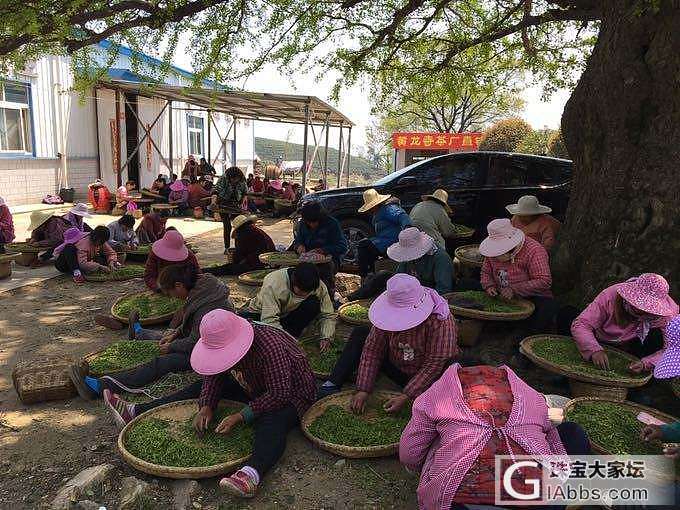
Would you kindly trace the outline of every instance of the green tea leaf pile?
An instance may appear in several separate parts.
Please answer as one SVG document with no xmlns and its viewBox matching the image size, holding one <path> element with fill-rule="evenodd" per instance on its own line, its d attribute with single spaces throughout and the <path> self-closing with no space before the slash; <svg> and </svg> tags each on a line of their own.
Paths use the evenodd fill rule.
<svg viewBox="0 0 680 510">
<path fill-rule="evenodd" d="M 293 252 L 268 252 L 263 258 L 265 263 L 274 266 L 288 266 L 297 264 L 299 260 L 298 254 Z"/>
<path fill-rule="evenodd" d="M 344 307 L 340 313 L 342 315 L 355 320 L 365 321 L 368 322 L 369 320 L 369 307 L 357 303 Z"/>
<path fill-rule="evenodd" d="M 480 291 L 467 291 L 463 292 L 456 292 L 454 295 L 447 297 L 450 304 L 463 308 L 478 309 L 486 312 L 499 313 L 507 313 L 520 312 L 524 310 L 522 306 L 505 300 L 499 297 L 491 297 L 486 292 Z"/>
<path fill-rule="evenodd" d="M 140 319 L 144 319 L 173 313 L 180 309 L 183 304 L 183 300 L 152 292 L 145 292 L 134 294 L 126 297 L 117 303 L 114 309 L 115 316 L 123 317 L 127 317 L 132 310 L 138 310 L 140 315 Z"/>
<path fill-rule="evenodd" d="M 147 341 L 120 341 L 112 344 L 102 351 L 94 358 L 88 361 L 89 369 L 91 375 L 101 375 L 134 367 L 149 361 L 160 354 L 159 348 L 157 342 Z"/>
<path fill-rule="evenodd" d="M 311 342 L 306 342 L 301 346 L 306 355 L 313 372 L 320 374 L 330 374 L 345 346 L 344 342 L 340 341 L 332 341 L 329 350 L 323 353 L 320 352 L 318 342 L 313 341 Z"/>
<path fill-rule="evenodd" d="M 647 373 L 635 374 L 627 369 L 631 362 L 627 357 L 609 349 L 605 349 L 609 360 L 609 370 L 602 370 L 589 361 L 583 360 L 574 341 L 570 339 L 547 336 L 534 342 L 532 348 L 535 355 L 559 366 L 579 374 L 595 376 L 604 379 L 614 380 L 627 379 L 644 379 Z"/>
<path fill-rule="evenodd" d="M 129 249 L 128 253 L 138 255 L 147 255 L 150 253 L 151 249 L 151 244 L 147 244 L 143 245 L 140 245 L 135 248 L 136 249 L 130 250 Z"/>
<path fill-rule="evenodd" d="M 232 429 L 230 433 L 225 435 L 215 433 L 214 429 L 224 417 L 240 410 L 235 408 L 224 408 L 217 411 L 206 433 L 200 438 L 192 425 L 193 417 L 183 422 L 178 422 L 152 417 L 143 419 L 134 425 L 125 438 L 125 446 L 129 453 L 140 459 L 157 465 L 175 467 L 206 467 L 237 460 L 251 454 L 254 434 L 251 426 L 242 423 Z"/>
<path fill-rule="evenodd" d="M 262 270 L 257 270 L 244 273 L 240 276 L 244 279 L 255 282 L 257 281 L 262 282 L 267 275 L 274 271 L 274 269 L 264 269 Z"/>
<path fill-rule="evenodd" d="M 410 408 L 402 408 L 398 414 L 388 414 L 382 409 L 382 405 L 377 409 L 372 410 L 375 416 L 354 414 L 338 405 L 331 405 L 326 408 L 323 414 L 314 420 L 309 427 L 310 434 L 326 442 L 353 447 L 385 446 L 399 442 L 402 432 L 410 418 Z"/>
<path fill-rule="evenodd" d="M 14 243 L 10 243 L 5 245 L 7 251 L 17 253 L 21 252 L 22 253 L 38 253 L 41 249 L 41 248 L 31 244 L 27 242 L 18 242 Z"/>
<path fill-rule="evenodd" d="M 86 275 L 86 280 L 95 282 L 116 281 L 121 281 L 135 278 L 139 278 L 144 275 L 145 269 L 143 265 L 128 265 L 112 271 L 110 273 L 100 272 Z"/>
<path fill-rule="evenodd" d="M 160 379 L 152 383 L 144 389 L 155 398 L 160 398 L 171 394 L 202 379 L 201 376 L 192 371 L 176 373 L 168 373 Z M 152 399 L 145 394 L 124 392 L 122 395 L 123 400 L 134 403 L 148 402 Z"/>
</svg>

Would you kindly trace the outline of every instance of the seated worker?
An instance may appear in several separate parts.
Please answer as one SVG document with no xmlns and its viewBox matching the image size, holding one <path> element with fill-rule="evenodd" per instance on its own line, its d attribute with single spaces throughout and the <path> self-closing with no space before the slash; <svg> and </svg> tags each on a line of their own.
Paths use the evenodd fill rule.
<svg viewBox="0 0 680 510">
<path fill-rule="evenodd" d="M 456 326 L 447 301 L 433 290 L 422 286 L 415 277 L 398 273 L 387 281 L 387 289 L 370 306 L 369 317 L 373 327 L 357 327 L 353 331 L 329 378 L 319 389 L 319 396 L 325 396 L 339 391 L 357 369 L 356 387 L 358 392 L 352 397 L 351 408 L 358 412 L 362 412 L 380 371 L 404 389 L 403 393 L 389 400 L 385 407 L 388 412 L 396 412 L 423 392 L 435 381 L 458 353 Z"/>
<path fill-rule="evenodd" d="M 154 180 L 150 189 L 151 192 L 158 193 L 161 188 L 165 185 L 166 181 L 165 176 L 162 174 L 158 174 L 158 175 L 155 180 Z"/>
<path fill-rule="evenodd" d="M 452 211 L 448 203 L 448 193 L 442 189 L 437 189 L 430 195 L 422 195 L 422 201 L 414 206 L 409 214 L 412 225 L 428 235 L 443 248 L 447 248 L 445 239 L 455 237 L 456 231 L 450 217 Z"/>
<path fill-rule="evenodd" d="M 141 389 L 169 373 L 179 373 L 191 370 L 190 359 L 191 352 L 199 337 L 199 327 L 202 319 L 207 313 L 217 309 L 233 311 L 234 307 L 229 297 L 229 287 L 211 275 L 200 275 L 192 265 L 174 265 L 164 268 L 159 277 L 159 286 L 163 293 L 169 296 L 184 300 L 182 321 L 176 329 L 169 329 L 164 331 L 143 329 L 139 323 L 139 311 L 130 311 L 128 339 L 133 340 L 159 341 L 161 355 L 140 366 L 124 372 L 116 374 L 115 378 L 108 376 L 97 378 L 89 377 L 79 361 L 73 364 L 68 372 L 81 398 L 89 400 L 101 394 L 105 387 L 115 392 Z"/>
<path fill-rule="evenodd" d="M 88 206 L 83 203 L 77 203 L 65 214 L 61 218 L 66 224 L 65 228 L 74 227 L 78 228 L 79 230 L 87 232 L 92 231 L 92 228 L 84 222 L 84 218 L 91 218 L 92 214 L 89 213 Z"/>
<path fill-rule="evenodd" d="M 374 189 L 364 190 L 363 197 L 364 205 L 358 209 L 358 213 L 367 213 L 372 215 L 372 221 L 375 234 L 372 238 L 362 239 L 357 246 L 357 255 L 360 274 L 364 279 L 369 273 L 375 273 L 375 261 L 379 258 L 385 256 L 387 248 L 398 240 L 398 235 L 400 231 L 411 225 L 411 220 L 408 215 L 398 204 L 398 200 L 389 195 L 381 195 Z"/>
<path fill-rule="evenodd" d="M 331 255 L 332 261 L 328 263 L 318 265 L 321 278 L 327 286 L 330 296 L 333 297 L 335 293 L 335 275 L 340 265 L 342 258 L 348 250 L 348 243 L 338 221 L 327 213 L 321 206 L 319 202 L 313 201 L 304 204 L 300 211 L 301 217 L 295 230 L 293 243 L 291 248 L 301 255 L 305 253 L 317 253 L 323 255 Z"/>
<path fill-rule="evenodd" d="M 267 275 L 259 292 L 240 313 L 245 316 L 284 330 L 297 339 L 306 327 L 315 321 L 319 323 L 320 335 L 320 345 L 323 351 L 328 350 L 335 331 L 335 315 L 333 305 L 325 284 L 321 281 L 316 266 L 310 263 L 302 263 L 290 268 L 282 268 Z"/>
<path fill-rule="evenodd" d="M 64 235 L 64 242 L 54 249 L 55 267 L 60 272 L 72 275 L 74 282 L 79 284 L 85 281 L 82 273 L 108 272 L 119 267 L 116 253 L 108 243 L 110 234 L 107 228 L 103 226 L 98 226 L 90 233 L 83 232 L 74 227 L 68 229 Z"/>
<path fill-rule="evenodd" d="M 139 226 L 136 228 L 136 233 L 139 243 L 143 245 L 151 244 L 162 238 L 165 233 L 167 219 L 169 214 L 167 210 L 162 210 L 159 212 L 150 212 L 144 215 Z"/>
<path fill-rule="evenodd" d="M 561 227 L 561 223 L 549 214 L 552 210 L 551 208 L 540 204 L 537 198 L 531 195 L 527 195 L 521 197 L 516 204 L 511 204 L 506 206 L 506 210 L 513 215 L 511 221 L 513 226 L 522 230 L 526 236 L 538 241 L 549 253 L 555 243 L 558 232 Z"/>
<path fill-rule="evenodd" d="M 254 224 L 257 218 L 256 216 L 239 215 L 232 220 L 232 237 L 235 241 L 235 250 L 232 258 L 232 262 L 221 266 L 211 268 L 207 268 L 203 271 L 215 275 L 239 275 L 246 272 L 265 268 L 265 266 L 259 259 L 259 255 L 263 253 L 272 252 L 276 250 L 275 244 L 268 234 Z"/>
<path fill-rule="evenodd" d="M 216 170 L 213 165 L 212 165 L 202 156 L 199 161 L 198 176 L 212 176 L 216 175 Z"/>
<path fill-rule="evenodd" d="M 485 257 L 481 271 L 481 287 L 491 297 L 499 296 L 508 300 L 517 296 L 532 301 L 536 307 L 534 313 L 527 323 L 527 329 L 532 333 L 550 332 L 559 307 L 552 295 L 551 288 L 552 280 L 547 251 L 538 242 L 525 236 L 521 230 L 513 227 L 509 219 L 495 219 L 488 224 L 488 237 L 480 244 L 479 253 Z"/>
<path fill-rule="evenodd" d="M 106 388 L 103 393 L 105 401 L 115 420 L 120 424 L 128 423 L 134 416 L 165 403 L 186 399 L 189 391 L 199 393 L 198 413 L 194 420 L 194 427 L 201 432 L 213 428 L 217 433 L 228 434 L 240 423 L 252 423 L 254 430 L 253 452 L 246 464 L 233 474 L 220 480 L 219 485 L 222 490 L 232 495 L 253 498 L 263 477 L 278 461 L 285 451 L 288 433 L 299 424 L 301 418 L 314 401 L 315 379 L 306 357 L 293 338 L 279 328 L 257 323 L 252 324 L 235 314 L 224 310 L 213 310 L 203 317 L 200 327 L 200 337 L 191 354 L 191 365 L 194 371 L 203 376 L 203 380 L 175 394 L 143 404 L 129 404 Z M 228 399 L 245 403 L 242 410 L 228 416 L 218 423 L 212 422 L 219 399 Z M 243 386 L 232 376 L 237 371 L 244 382 Z"/>
<path fill-rule="evenodd" d="M 265 189 L 265 186 L 261 176 L 259 175 L 255 175 L 252 184 L 252 192 L 257 193 L 263 193 Z"/>
<path fill-rule="evenodd" d="M 191 265 L 197 272 L 201 272 L 198 262 L 193 252 L 187 248 L 183 236 L 176 230 L 168 230 L 160 240 L 154 242 L 147 258 L 145 266 L 144 280 L 148 288 L 155 291 L 160 291 L 157 283 L 157 279 L 163 268 L 172 265 Z"/>
<path fill-rule="evenodd" d="M 195 158 L 194 154 L 189 154 L 184 167 L 181 174 L 182 179 L 189 179 L 198 175 L 199 165 Z"/>
<path fill-rule="evenodd" d="M 582 428 L 575 423 L 566 422 L 556 427 L 550 422 L 545 397 L 525 383 L 509 367 L 474 366 L 463 368 L 457 362 L 447 369 L 439 379 L 414 400 L 412 416 L 401 437 L 399 449 L 400 462 L 409 470 L 422 473 L 417 491 L 419 508 L 462 510 L 469 505 L 493 505 L 495 501 L 495 455 L 502 455 L 566 455 L 590 455 L 589 442 Z M 532 485 L 528 481 L 535 477 L 541 479 L 541 468 L 528 467 L 520 470 L 512 479 L 512 485 L 520 494 L 527 494 Z"/>
<path fill-rule="evenodd" d="M 642 360 L 638 363 L 632 364 L 630 368 L 635 372 L 650 371 L 662 355 L 664 344 L 663 331 L 668 323 L 679 311 L 678 304 L 669 296 L 669 284 L 661 275 L 646 273 L 622 283 L 615 284 L 602 291 L 571 323 L 571 333 L 583 358 L 591 361 L 600 368 L 608 369 L 609 365 L 608 358 L 601 343 L 625 349 Z"/>
<path fill-rule="evenodd" d="M 130 198 L 129 193 L 133 191 L 136 187 L 136 183 L 132 180 L 128 180 L 125 185 L 118 188 L 116 192 L 116 207 L 125 211 L 132 211 L 137 209 L 136 203 Z"/>
<path fill-rule="evenodd" d="M 193 209 L 199 207 L 203 208 L 209 204 L 209 200 L 203 200 L 211 197 L 211 192 L 206 190 L 203 184 L 205 182 L 202 180 L 198 180 L 194 178 L 191 182 L 188 188 L 188 206 Z"/>
<path fill-rule="evenodd" d="M 4 245 L 13 241 L 15 237 L 14 225 L 12 215 L 7 205 L 2 197 L 0 197 L 0 253 L 5 253 L 6 251 Z"/>
<path fill-rule="evenodd" d="M 129 214 L 125 214 L 115 221 L 109 223 L 107 227 L 111 235 L 109 243 L 114 250 L 133 249 L 140 245 L 134 230 L 135 218 Z"/>
<path fill-rule="evenodd" d="M 178 212 L 181 214 L 185 214 L 188 208 L 189 192 L 187 185 L 184 179 L 178 179 L 170 185 L 170 192 L 168 198 L 168 202 L 169 204 L 178 206 Z"/>
</svg>

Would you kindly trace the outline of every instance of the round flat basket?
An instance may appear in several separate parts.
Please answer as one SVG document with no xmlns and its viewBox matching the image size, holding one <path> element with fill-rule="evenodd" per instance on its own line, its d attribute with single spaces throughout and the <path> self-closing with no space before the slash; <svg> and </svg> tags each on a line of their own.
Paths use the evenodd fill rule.
<svg viewBox="0 0 680 510">
<path fill-rule="evenodd" d="M 89 274 L 84 274 L 85 280 L 89 282 L 109 282 L 124 281 L 143 277 L 145 270 L 143 265 L 129 265 L 122 268 L 124 270 L 117 270 L 110 273 L 105 273 L 101 272 Z"/>
<path fill-rule="evenodd" d="M 535 310 L 535 306 L 531 301 L 520 298 L 514 298 L 507 303 L 518 307 L 518 311 L 512 312 L 493 312 L 471 308 L 467 308 L 451 303 L 451 299 L 454 299 L 462 293 L 454 292 L 445 294 L 443 297 L 449 301 L 449 306 L 454 316 L 490 321 L 518 321 L 523 320 L 531 316 Z"/>
<path fill-rule="evenodd" d="M 274 271 L 276 269 L 264 269 L 262 270 L 257 270 L 243 273 L 237 277 L 239 283 L 249 286 L 261 286 L 263 282 L 265 276 Z"/>
<path fill-rule="evenodd" d="M 181 306 L 180 304 L 176 309 L 171 312 L 151 317 L 140 318 L 140 323 L 142 326 L 146 326 L 162 324 L 169 322 L 177 311 Z M 115 310 L 123 300 L 130 297 L 131 295 L 125 295 L 118 298 L 113 304 L 111 308 L 111 315 L 124 324 L 128 324 L 128 317 L 122 315 Z M 150 290 L 138 293 L 132 295 L 144 295 L 144 294 L 153 296 L 156 294 Z"/>
<path fill-rule="evenodd" d="M 259 260 L 263 263 L 271 267 L 288 267 L 297 265 L 301 262 L 298 254 L 294 252 L 268 252 L 259 255 Z M 323 264 L 331 261 L 333 257 L 325 256 L 309 262 L 316 264 Z"/>
<path fill-rule="evenodd" d="M 550 335 L 535 335 L 523 339 L 520 344 L 520 352 L 537 365 L 551 372 L 566 376 L 572 381 L 598 387 L 592 390 L 603 392 L 607 388 L 624 389 L 634 387 L 644 386 L 652 377 L 651 373 L 643 377 L 602 377 L 595 374 L 589 374 L 562 366 L 537 355 L 534 351 L 536 343 L 547 338 L 557 341 L 574 341 L 570 336 Z M 631 363 L 639 361 L 636 357 L 621 350 L 607 346 L 603 346 L 606 352 L 625 358 Z M 572 385 L 572 390 L 580 388 L 580 384 Z M 612 392 L 612 395 L 620 395 L 622 391 Z M 588 390 L 587 386 L 583 389 Z"/>
<path fill-rule="evenodd" d="M 162 195 L 158 194 L 148 190 L 141 190 L 141 196 L 157 199 L 163 200 L 166 198 Z"/>
<path fill-rule="evenodd" d="M 299 339 L 298 344 L 306 355 L 313 373 L 317 379 L 325 380 L 329 377 L 333 367 L 320 369 L 309 356 L 318 356 L 320 352 L 319 349 L 319 339 L 317 335 L 304 339 Z M 333 340 L 332 343 L 331 349 L 335 349 L 337 346 L 337 356 L 332 364 L 335 365 L 345 345 L 343 341 Z"/>
<path fill-rule="evenodd" d="M 314 444 L 321 449 L 345 458 L 369 458 L 391 456 L 397 453 L 399 445 L 398 441 L 392 444 L 364 447 L 349 446 L 327 442 L 311 434 L 309 429 L 312 424 L 318 417 L 322 415 L 329 406 L 339 406 L 349 410 L 350 399 L 355 392 L 354 390 L 350 390 L 334 394 L 318 401 L 311 406 L 302 418 L 301 423 L 302 430 L 306 437 Z M 399 395 L 399 393 L 388 391 L 374 391 L 370 398 L 383 401 L 395 396 Z"/>
<path fill-rule="evenodd" d="M 370 299 L 362 299 L 348 302 L 342 305 L 338 309 L 338 318 L 347 324 L 356 325 L 370 326 L 371 323 L 368 317 L 364 319 L 357 318 L 347 315 L 350 310 L 354 307 L 358 305 L 364 307 L 368 310 L 368 308 L 373 301 Z"/>
<path fill-rule="evenodd" d="M 476 267 L 481 268 L 484 258 L 479 252 L 479 244 L 472 244 L 458 247 L 454 253 L 455 257 L 459 260 L 461 264 L 466 265 L 472 267 Z"/>
<path fill-rule="evenodd" d="M 190 479 L 209 478 L 234 471 L 238 467 L 248 460 L 250 454 L 224 463 L 202 467 L 183 467 L 165 466 L 148 462 L 131 454 L 126 447 L 126 441 L 131 431 L 140 421 L 150 418 L 156 418 L 170 421 L 183 422 L 190 419 L 197 411 L 197 399 L 192 399 L 166 404 L 150 410 L 136 417 L 125 426 L 118 436 L 117 447 L 124 461 L 137 470 L 158 477 L 177 479 Z M 243 403 L 226 400 L 220 400 L 219 408 L 228 407 L 243 408 Z"/>
<path fill-rule="evenodd" d="M 154 358 L 150 358 L 150 359 L 142 361 L 136 364 L 116 369 L 104 370 L 100 372 L 96 372 L 92 371 L 91 373 L 93 377 L 100 377 L 106 375 L 113 375 L 121 373 L 130 370 L 134 369 L 148 362 Z M 89 370 L 92 362 L 96 359 L 110 347 L 117 342 L 116 342 L 96 351 L 91 352 L 85 355 L 82 359 L 87 365 Z M 134 341 L 136 342 L 145 342 L 147 341 Z"/>
<path fill-rule="evenodd" d="M 6 251 L 13 253 L 33 253 L 37 254 L 44 249 L 25 242 L 19 242 L 17 243 L 9 243 L 5 245 Z"/>
<path fill-rule="evenodd" d="M 467 239 L 471 238 L 474 234 L 475 230 L 471 228 L 464 225 L 454 224 L 455 234 L 453 235 L 453 239 Z"/>
</svg>

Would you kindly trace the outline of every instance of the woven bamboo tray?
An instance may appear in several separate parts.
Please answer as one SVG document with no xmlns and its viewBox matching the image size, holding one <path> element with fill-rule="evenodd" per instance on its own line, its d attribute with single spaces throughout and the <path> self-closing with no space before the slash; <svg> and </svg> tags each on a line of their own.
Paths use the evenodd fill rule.
<svg viewBox="0 0 680 510">
<path fill-rule="evenodd" d="M 597 396 L 618 401 L 626 400 L 628 388 L 644 386 L 652 377 L 651 373 L 643 378 L 631 378 L 607 379 L 587 374 L 577 373 L 538 356 L 533 351 L 533 344 L 547 336 L 558 339 L 570 339 L 572 337 L 556 335 L 535 335 L 523 339 L 520 344 L 520 352 L 537 365 L 548 371 L 569 377 L 572 396 L 577 397 Z M 604 346 L 605 351 L 616 353 L 633 362 L 640 361 L 635 356 L 613 347 Z"/>
<path fill-rule="evenodd" d="M 456 228 L 456 233 L 451 237 L 454 239 L 467 239 L 471 238 L 474 234 L 475 230 L 467 226 L 458 224 L 453 224 Z"/>
<path fill-rule="evenodd" d="M 238 282 L 245 285 L 252 286 L 261 286 L 263 282 L 264 276 L 276 270 L 277 269 L 262 269 L 264 270 L 259 270 L 243 273 L 237 277 Z M 266 272 L 263 277 L 258 276 L 264 272 Z"/>
<path fill-rule="evenodd" d="M 18 362 L 12 371 L 12 379 L 14 387 L 22 403 L 29 404 L 47 401 L 69 399 L 77 395 L 77 391 L 69 376 L 69 368 L 74 361 L 71 357 L 49 357 L 30 360 L 25 360 Z"/>
<path fill-rule="evenodd" d="M 471 244 L 458 247 L 454 252 L 454 256 L 458 259 L 461 264 L 467 266 L 481 268 L 484 258 L 479 252 L 479 244 Z"/>
<path fill-rule="evenodd" d="M 178 310 L 173 311 L 173 312 L 157 316 L 150 317 L 142 319 L 139 321 L 142 326 L 147 326 L 163 324 L 169 322 L 177 311 Z M 115 300 L 111 308 L 111 315 L 124 324 L 128 324 L 128 318 L 117 314 L 115 310 L 117 305 L 124 299 L 131 295 L 124 295 Z M 135 294 L 143 294 L 152 293 L 152 291 L 146 291 Z"/>
<path fill-rule="evenodd" d="M 293 252 L 268 252 L 259 255 L 259 260 L 263 263 L 271 267 L 288 267 L 297 265 L 301 262 L 298 254 Z M 333 258 L 330 256 L 325 256 L 314 261 L 311 263 L 318 264 L 322 264 L 330 262 Z"/>
<path fill-rule="evenodd" d="M 306 437 L 315 445 L 321 449 L 345 458 L 369 458 L 391 456 L 397 453 L 399 445 L 398 441 L 394 444 L 366 447 L 354 447 L 327 442 L 314 436 L 309 432 L 309 428 L 316 418 L 323 414 L 326 408 L 332 405 L 338 405 L 348 410 L 350 401 L 355 392 L 354 390 L 350 390 L 337 393 L 319 400 L 309 408 L 302 418 L 301 423 L 302 430 Z M 396 392 L 382 390 L 373 392 L 370 399 L 383 401 L 400 394 Z"/>
<path fill-rule="evenodd" d="M 353 318 L 346 315 L 346 311 L 350 306 L 358 304 L 366 307 L 367 309 L 373 301 L 372 299 L 362 299 L 348 302 L 340 306 L 338 310 L 338 318 L 347 324 L 356 325 L 370 326 L 372 324 L 368 318 L 364 320 L 360 319 Z"/>
<path fill-rule="evenodd" d="M 19 254 L 19 256 L 15 258 L 16 263 L 22 266 L 27 267 L 31 266 L 37 259 L 38 255 L 42 248 L 34 246 L 28 243 L 10 243 L 5 245 L 7 252 L 14 254 Z"/>
<path fill-rule="evenodd" d="M 636 413 L 645 412 L 667 423 L 678 422 L 679 418 L 670 415 L 656 409 L 628 401 L 620 401 L 607 398 L 589 397 L 580 397 L 571 400 L 564 408 L 565 419 L 567 419 L 567 413 L 580 403 L 587 402 L 607 402 L 616 404 L 629 409 Z M 614 455 L 604 446 L 596 442 L 589 438 L 592 449 L 596 454 L 609 455 Z M 676 473 L 676 479 L 680 476 Z"/>
<path fill-rule="evenodd" d="M 20 254 L 14 253 L 8 253 L 0 255 L 0 279 L 4 279 L 10 277 L 12 273 L 12 262 L 21 256 Z"/>
<path fill-rule="evenodd" d="M 125 441 L 130 431 L 141 420 L 152 417 L 173 421 L 185 421 L 191 418 L 198 410 L 197 399 L 192 399 L 166 404 L 150 410 L 136 417 L 126 425 L 120 433 L 117 440 L 118 449 L 124 461 L 137 470 L 158 477 L 177 479 L 190 479 L 209 478 L 234 471 L 238 467 L 248 460 L 248 456 L 212 466 L 202 467 L 181 467 L 163 466 L 145 461 L 129 453 L 125 446 Z M 243 407 L 243 403 L 227 400 L 221 400 L 218 407 Z M 213 422 L 210 426 L 217 426 Z"/>
<path fill-rule="evenodd" d="M 122 373 L 131 370 L 136 369 L 149 361 L 138 363 L 138 364 L 123 368 L 114 370 L 106 371 L 101 373 L 91 374 L 94 376 L 99 377 L 107 375 L 113 375 Z M 101 349 L 91 352 L 87 354 L 82 357 L 82 361 L 87 364 L 89 373 L 89 367 L 91 362 L 95 359 L 109 347 L 109 344 Z M 139 342 L 144 342 L 144 340 L 139 340 Z"/>
<path fill-rule="evenodd" d="M 105 273 L 101 272 L 89 274 L 83 274 L 86 281 L 91 282 L 108 282 L 125 281 L 137 278 L 143 277 L 144 273 L 144 265 L 134 265 L 130 266 L 125 266 L 129 268 L 132 267 L 140 269 L 135 274 L 129 275 L 124 275 L 116 276 L 116 270 L 112 273 Z"/>
<path fill-rule="evenodd" d="M 163 200 L 166 198 L 161 195 L 145 189 L 141 190 L 141 195 L 144 196 L 157 199 Z"/>
<path fill-rule="evenodd" d="M 449 303 L 450 311 L 457 317 L 462 317 L 490 321 L 516 321 L 523 320 L 531 316 L 535 309 L 535 305 L 530 301 L 520 298 L 513 298 L 509 303 L 522 307 L 521 311 L 513 312 L 491 312 L 462 307 Z M 454 297 L 460 293 L 454 292 L 445 294 L 443 297 L 447 299 Z"/>
</svg>

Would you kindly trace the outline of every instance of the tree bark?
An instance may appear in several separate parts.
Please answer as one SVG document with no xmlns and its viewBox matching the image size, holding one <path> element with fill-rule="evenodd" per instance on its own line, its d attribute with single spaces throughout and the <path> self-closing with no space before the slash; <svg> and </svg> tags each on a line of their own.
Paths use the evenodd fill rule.
<svg viewBox="0 0 680 510">
<path fill-rule="evenodd" d="M 586 302 L 606 286 L 645 272 L 659 273 L 668 279 L 675 297 L 680 298 L 680 0 L 661 0 L 657 11 L 636 12 L 635 7 L 644 3 L 637 0 L 601 0 L 603 14 L 599 37 L 586 68 L 565 108 L 562 120 L 562 133 L 575 167 L 569 206 L 559 245 L 552 258 L 556 292 L 571 295 L 571 301 Z"/>
</svg>

